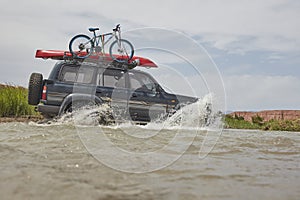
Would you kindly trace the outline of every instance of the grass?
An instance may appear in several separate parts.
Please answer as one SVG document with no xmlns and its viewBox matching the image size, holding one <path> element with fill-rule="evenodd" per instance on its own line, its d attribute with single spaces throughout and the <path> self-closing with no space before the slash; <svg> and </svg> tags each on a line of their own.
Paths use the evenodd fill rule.
<svg viewBox="0 0 300 200">
<path fill-rule="evenodd" d="M 272 120 L 265 122 L 264 123 L 263 118 L 262 118 L 258 116 L 252 118 L 252 122 L 246 121 L 242 117 L 227 115 L 226 114 L 224 120 L 225 124 L 226 129 L 227 128 L 240 129 L 257 129 L 262 130 L 283 131 L 300 131 L 300 119 L 292 120 Z"/>
<path fill-rule="evenodd" d="M 253 123 L 246 121 L 241 117 L 236 117 L 238 116 L 233 117 L 230 115 L 226 115 L 225 118 L 225 126 L 226 128 L 243 129 L 261 129 L 260 125 L 255 123 Z"/>
<path fill-rule="evenodd" d="M 296 120 L 287 120 L 281 121 L 275 120 L 271 120 L 264 125 L 263 128 L 265 130 L 283 131 L 296 131 L 300 132 L 300 119 Z"/>
<path fill-rule="evenodd" d="M 17 117 L 29 115 L 38 115 L 38 113 L 34 110 L 34 106 L 29 105 L 27 102 L 28 90 L 25 88 L 17 86 L 11 85 L 1 85 L 0 83 L 0 117 Z"/>
</svg>

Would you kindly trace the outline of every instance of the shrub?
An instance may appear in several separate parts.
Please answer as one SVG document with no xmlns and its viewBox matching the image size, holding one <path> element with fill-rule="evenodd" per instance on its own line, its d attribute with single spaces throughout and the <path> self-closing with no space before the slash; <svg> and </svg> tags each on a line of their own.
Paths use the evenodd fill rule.
<svg viewBox="0 0 300 200">
<path fill-rule="evenodd" d="M 280 131 L 300 131 L 300 119 L 294 120 L 283 120 L 285 121 L 279 120 L 275 120 L 273 119 L 269 121 L 265 122 L 263 122 L 263 118 L 256 116 L 251 119 L 253 123 L 243 120 L 238 119 L 240 118 L 233 117 L 229 115 L 225 115 L 224 121 L 225 123 L 225 128 L 244 129 L 259 129 L 263 130 Z"/>
<path fill-rule="evenodd" d="M 24 115 L 32 115 L 37 114 L 35 111 L 33 106 L 28 105 L 27 100 L 28 91 L 26 88 L 10 85 L 0 85 L 0 117 L 16 117 Z"/>
<path fill-rule="evenodd" d="M 258 124 L 256 125 L 262 126 L 263 124 L 263 118 L 257 115 L 252 117 L 252 123 L 254 124 Z"/>
</svg>

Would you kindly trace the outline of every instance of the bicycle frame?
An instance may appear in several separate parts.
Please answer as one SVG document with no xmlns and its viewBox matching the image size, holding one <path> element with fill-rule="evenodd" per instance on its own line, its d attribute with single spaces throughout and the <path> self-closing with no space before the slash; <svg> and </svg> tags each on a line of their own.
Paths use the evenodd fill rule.
<svg viewBox="0 0 300 200">
<path fill-rule="evenodd" d="M 95 46 L 99 46 L 100 43 L 102 46 L 103 46 L 107 44 L 114 36 L 114 34 L 112 33 L 106 33 L 108 34 L 97 35 L 99 36 L 94 36 L 93 40 L 94 38 L 93 44 L 94 42 Z M 107 35 L 112 35 L 107 39 L 105 41 L 105 36 L 109 36 Z"/>
<path fill-rule="evenodd" d="M 92 41 L 93 47 L 94 48 L 101 45 L 101 49 L 103 53 L 105 53 L 104 51 L 104 47 L 114 36 L 116 40 L 119 41 L 121 37 L 120 36 L 120 31 L 113 31 L 115 32 L 103 34 L 97 36 L 95 32 L 94 33 L 94 37 L 89 41 Z M 105 39 L 106 36 L 111 36 L 107 39 Z M 118 34 L 116 33 L 118 32 Z M 118 43 L 119 45 L 119 42 Z"/>
</svg>

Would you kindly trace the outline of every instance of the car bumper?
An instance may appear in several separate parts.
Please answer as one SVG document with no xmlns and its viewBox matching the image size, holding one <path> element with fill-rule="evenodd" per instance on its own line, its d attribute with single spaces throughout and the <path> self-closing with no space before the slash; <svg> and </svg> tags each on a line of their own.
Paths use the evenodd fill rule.
<svg viewBox="0 0 300 200">
<path fill-rule="evenodd" d="M 43 115 L 47 115 L 54 116 L 58 115 L 60 107 L 61 106 L 47 105 L 39 104 L 37 107 L 37 111 L 42 113 Z"/>
</svg>

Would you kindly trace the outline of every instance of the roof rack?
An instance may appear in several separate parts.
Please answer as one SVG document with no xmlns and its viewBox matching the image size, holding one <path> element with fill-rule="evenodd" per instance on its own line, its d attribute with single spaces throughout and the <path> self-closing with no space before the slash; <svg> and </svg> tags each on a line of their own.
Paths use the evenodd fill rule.
<svg viewBox="0 0 300 200">
<path fill-rule="evenodd" d="M 101 53 L 94 54 L 85 59 L 79 58 L 74 57 L 69 51 L 57 50 L 37 50 L 36 53 L 35 57 L 38 58 L 60 60 L 68 61 L 73 62 L 85 62 L 99 64 L 103 64 L 104 63 L 113 67 L 125 69 L 132 69 L 136 67 L 137 66 L 151 68 L 156 68 L 158 67 L 154 62 L 149 59 L 138 56 L 135 56 L 130 60 L 128 62 L 116 61 L 111 58 L 109 54 L 105 54 Z"/>
<path fill-rule="evenodd" d="M 86 59 L 71 57 L 69 56 L 65 53 L 62 60 L 63 60 L 66 62 L 68 62 L 76 64 L 92 65 L 95 66 L 109 68 L 116 68 L 124 70 L 132 69 L 139 65 L 139 60 L 133 60 L 130 62 L 119 62 L 114 60 L 103 58 L 105 57 L 100 56 L 96 59 L 97 58 L 84 58 Z"/>
</svg>

